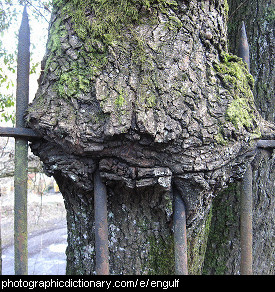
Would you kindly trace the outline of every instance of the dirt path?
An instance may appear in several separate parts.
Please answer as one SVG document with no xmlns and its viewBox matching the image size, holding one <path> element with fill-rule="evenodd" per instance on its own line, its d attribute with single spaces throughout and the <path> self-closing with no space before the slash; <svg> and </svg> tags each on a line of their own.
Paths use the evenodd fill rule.
<svg viewBox="0 0 275 292">
<path fill-rule="evenodd" d="M 28 261 L 28 275 L 64 275 L 66 268 L 66 259 L 65 252 L 67 244 L 67 236 L 66 221 L 58 223 L 60 224 L 56 226 L 56 228 L 48 231 L 42 232 L 37 232 L 34 234 L 29 236 L 28 241 L 28 248 L 29 252 Z M 14 275 L 14 247 L 15 246 L 11 245 L 3 249 L 2 263 L 3 269 L 2 271 L 3 275 Z"/>
<path fill-rule="evenodd" d="M 66 213 L 62 196 L 60 193 L 44 193 L 42 196 L 29 191 L 28 196 L 28 231 L 29 275 L 52 275 L 56 274 L 60 275 L 65 274 L 66 259 L 65 250 L 67 245 Z M 14 196 L 12 191 L 1 195 L 0 201 L 1 205 L 1 221 L 2 257 L 2 269 L 3 274 L 14 274 L 14 253 L 13 249 L 14 225 Z M 3 180 L 0 180 L 0 185 L 7 182 Z"/>
</svg>

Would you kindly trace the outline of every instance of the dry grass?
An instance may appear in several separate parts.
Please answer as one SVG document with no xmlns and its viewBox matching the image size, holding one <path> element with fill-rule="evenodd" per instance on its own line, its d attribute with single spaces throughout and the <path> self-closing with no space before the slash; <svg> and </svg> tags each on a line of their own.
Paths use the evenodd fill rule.
<svg viewBox="0 0 275 292">
<path fill-rule="evenodd" d="M 30 190 L 28 194 L 28 231 L 29 235 L 39 232 L 54 229 L 62 225 L 66 224 L 66 213 L 65 209 L 62 195 L 59 193 L 45 193 L 40 192 L 40 194 L 31 190 Z M 14 223 L 14 195 L 12 189 L 5 192 L 1 192 L 1 228 L 2 246 L 4 247 L 13 243 Z M 10 182 L 11 178 L 9 179 L 0 179 L 0 183 L 1 189 L 8 189 L 13 187 L 6 187 Z"/>
</svg>

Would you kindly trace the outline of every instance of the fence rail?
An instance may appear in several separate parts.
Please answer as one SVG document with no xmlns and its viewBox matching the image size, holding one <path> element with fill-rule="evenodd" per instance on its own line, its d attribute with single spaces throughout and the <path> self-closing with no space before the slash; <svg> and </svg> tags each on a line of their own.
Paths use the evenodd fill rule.
<svg viewBox="0 0 275 292">
<path fill-rule="evenodd" d="M 0 127 L 0 136 L 9 137 L 20 138 L 24 138 L 28 140 L 37 139 L 41 138 L 41 136 L 31 129 L 27 128 L 20 128 L 4 127 Z"/>
</svg>

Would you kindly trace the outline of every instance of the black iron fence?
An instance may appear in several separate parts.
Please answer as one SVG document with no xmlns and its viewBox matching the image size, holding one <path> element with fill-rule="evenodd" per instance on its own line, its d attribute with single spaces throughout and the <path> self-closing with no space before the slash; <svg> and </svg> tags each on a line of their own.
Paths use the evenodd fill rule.
<svg viewBox="0 0 275 292">
<path fill-rule="evenodd" d="M 30 57 L 30 32 L 27 12 L 25 7 L 23 14 L 22 21 L 19 33 L 17 76 L 16 107 L 16 128 L 0 128 L 0 136 L 15 137 L 15 158 L 14 191 L 15 202 L 14 209 L 14 266 L 16 275 L 24 275 L 28 274 L 28 256 L 27 207 L 28 148 L 28 141 L 42 138 L 32 130 L 25 127 L 24 118 L 24 114 L 27 109 L 29 101 L 29 79 Z M 106 187 L 102 182 L 98 170 L 94 176 L 94 190 L 95 226 L 96 274 L 109 274 L 108 236 L 107 209 L 107 194 Z M 248 165 L 246 172 L 243 179 L 243 189 L 241 199 L 241 274 L 252 274 L 252 172 L 251 165 Z M 188 275 L 187 258 L 186 222 L 185 207 L 183 201 L 175 191 L 174 196 L 174 237 L 175 259 L 175 274 L 180 275 Z M 243 22 L 241 33 L 239 56 L 247 63 L 249 69 L 249 49 L 244 24 Z M 257 146 L 259 148 L 275 148 L 275 140 L 259 140 Z"/>
</svg>

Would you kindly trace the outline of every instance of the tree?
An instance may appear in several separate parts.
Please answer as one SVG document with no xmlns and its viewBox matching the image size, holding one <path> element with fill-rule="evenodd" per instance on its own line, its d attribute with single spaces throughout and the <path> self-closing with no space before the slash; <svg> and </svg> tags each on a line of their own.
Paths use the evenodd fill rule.
<svg viewBox="0 0 275 292">
<path fill-rule="evenodd" d="M 274 16 L 275 6 L 274 1 L 251 1 L 229 1 L 229 37 L 230 51 L 236 54 L 238 49 L 238 42 L 239 30 L 242 20 L 245 20 L 248 39 L 250 46 L 251 73 L 255 79 L 255 84 L 253 92 L 255 98 L 255 102 L 262 116 L 274 123 L 274 110 L 275 108 L 274 89 Z M 252 164 L 253 168 L 253 272 L 256 274 L 274 274 L 274 220 L 275 216 L 274 211 L 275 198 L 274 187 L 275 176 L 274 167 L 274 150 L 270 149 L 259 150 Z M 240 269 L 240 251 L 239 247 L 240 241 L 239 227 L 240 183 L 235 183 L 230 186 L 230 188 L 222 193 L 214 200 L 212 221 L 206 258 L 204 272 L 212 274 L 238 274 Z"/>
<path fill-rule="evenodd" d="M 1 86 L 0 101 L 0 110 L 1 116 L 0 120 L 5 119 L 6 121 L 12 118 L 12 114 L 8 114 L 5 110 L 7 108 L 14 107 L 14 100 L 12 94 L 4 94 L 3 91 L 4 86 L 8 90 L 15 84 L 8 78 L 7 71 L 13 73 L 15 72 L 14 65 L 14 58 L 13 54 L 7 52 L 3 47 L 3 42 L 0 38 L 0 59 L 1 63 L 0 70 L 0 82 Z M 11 21 L 11 17 L 16 15 L 14 11 L 11 10 L 10 1 L 5 1 L 4 3 L 0 2 L 0 32 L 2 36 L 3 31 L 7 29 L 10 25 Z"/>
<path fill-rule="evenodd" d="M 67 213 L 68 231 L 67 274 L 94 274 L 94 242 L 93 175 L 97 168 L 108 189 L 108 219 L 111 274 L 173 274 L 174 257 L 173 252 L 173 231 L 170 224 L 173 201 L 173 190 L 177 189 L 186 203 L 188 214 L 187 223 L 188 229 L 189 273 L 194 274 L 201 273 L 210 225 L 212 199 L 231 181 L 242 177 L 257 139 L 262 135 L 270 138 L 274 133 L 274 125 L 263 120 L 255 107 L 252 93 L 253 79 L 241 59 L 228 53 L 227 42 L 227 1 L 210 1 L 134 0 L 120 1 L 106 0 L 90 1 L 76 0 L 70 1 L 54 0 L 46 55 L 43 61 L 39 89 L 26 117 L 27 124 L 40 133 L 44 139 L 31 144 L 33 152 L 41 158 L 48 174 L 54 176 L 64 197 Z"/>
<path fill-rule="evenodd" d="M 35 0 L 37 1 L 19 0 L 15 1 L 7 0 L 2 0 L 0 3 L 0 83 L 1 87 L 0 98 L 0 122 L 15 122 L 14 106 L 15 104 L 15 91 L 14 89 L 16 81 L 17 50 L 16 45 L 13 46 L 9 44 L 16 44 L 17 42 L 18 31 L 24 5 L 28 6 L 31 18 L 31 28 L 39 22 L 40 34 L 43 35 L 43 27 L 47 23 L 47 19 L 50 13 L 50 0 L 45 1 Z M 37 62 L 37 55 L 39 55 L 38 51 L 41 50 L 41 39 L 35 39 L 32 33 L 31 54 L 31 67 L 30 74 L 37 73 L 37 68 L 40 62 Z M 40 42 L 39 46 L 36 42 Z M 33 88 L 33 81 L 32 86 Z"/>
</svg>

